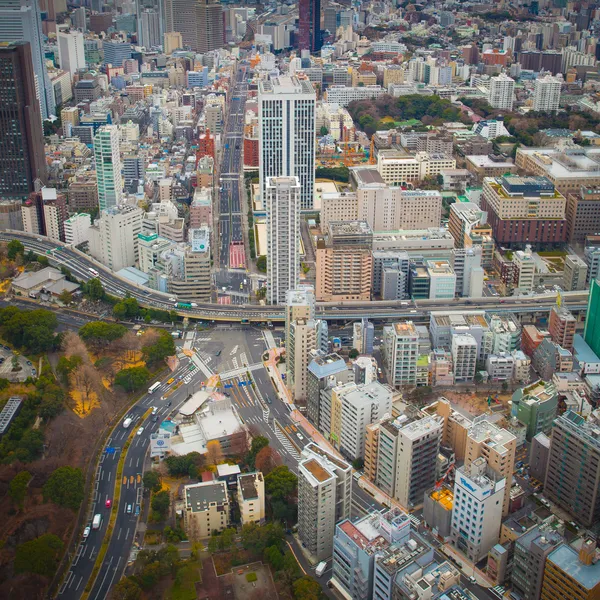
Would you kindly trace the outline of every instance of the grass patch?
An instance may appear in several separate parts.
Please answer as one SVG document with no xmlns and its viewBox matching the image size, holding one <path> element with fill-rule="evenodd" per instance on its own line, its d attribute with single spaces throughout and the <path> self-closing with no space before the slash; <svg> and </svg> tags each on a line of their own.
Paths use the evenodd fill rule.
<svg viewBox="0 0 600 600">
<path fill-rule="evenodd" d="M 564 250 L 549 250 L 547 251 L 540 251 L 537 253 L 539 256 L 546 257 L 562 257 L 567 256 L 568 252 Z"/>
<path fill-rule="evenodd" d="M 257 576 L 255 572 L 250 572 L 245 575 L 245 577 L 247 582 L 250 583 L 257 581 Z"/>
<path fill-rule="evenodd" d="M 195 600 L 197 596 L 195 584 L 201 581 L 201 566 L 200 562 L 196 561 L 180 567 L 177 571 L 174 582 L 167 594 L 167 598 L 171 600 Z"/>
</svg>

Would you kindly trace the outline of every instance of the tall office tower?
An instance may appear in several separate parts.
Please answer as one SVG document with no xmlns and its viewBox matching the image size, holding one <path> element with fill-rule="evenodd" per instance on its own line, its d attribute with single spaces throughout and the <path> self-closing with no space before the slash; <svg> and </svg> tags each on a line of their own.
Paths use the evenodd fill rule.
<svg viewBox="0 0 600 600">
<path fill-rule="evenodd" d="M 45 119 L 55 114 L 55 104 L 54 91 L 45 66 L 45 58 L 43 44 L 43 38 L 40 9 L 37 0 L 0 0 L 0 42 L 29 42 L 31 58 L 35 75 L 35 88 L 41 111 L 42 117 Z"/>
<path fill-rule="evenodd" d="M 35 188 L 36 179 L 45 180 L 46 173 L 43 135 L 40 108 L 36 95 L 34 71 L 30 43 L 23 42 L 0 46 L 0 197 L 27 197 Z"/>
<path fill-rule="evenodd" d="M 600 352 L 600 282 L 597 278 L 590 281 L 590 286 L 584 333 L 584 339 L 597 356 Z"/>
<path fill-rule="evenodd" d="M 197 34 L 196 5 L 189 0 L 165 0 L 164 4 L 165 18 L 165 34 L 169 34 L 175 32 L 181 34 L 183 46 L 191 48 L 193 50 L 197 50 Z"/>
<path fill-rule="evenodd" d="M 561 82 L 558 78 L 549 75 L 534 80 L 533 111 L 552 112 L 558 112 L 561 92 Z"/>
<path fill-rule="evenodd" d="M 175 50 L 183 48 L 183 41 L 182 34 L 178 32 L 169 32 L 164 34 L 164 52 L 168 55 L 172 54 Z"/>
<path fill-rule="evenodd" d="M 443 430 L 443 418 L 435 415 L 422 418 L 421 414 L 404 414 L 396 418 L 383 421 L 379 428 L 376 483 L 385 493 L 397 499 L 401 505 L 408 508 L 422 502 L 424 493 L 434 486 L 436 478 L 436 462 Z"/>
<path fill-rule="evenodd" d="M 329 5 L 323 10 L 324 16 L 324 21 L 323 19 L 324 30 L 327 30 L 333 36 L 335 36 L 337 30 L 338 22 L 338 9 L 334 6 Z"/>
<path fill-rule="evenodd" d="M 224 47 L 224 29 L 223 10 L 221 4 L 214 0 L 197 0 L 197 37 L 196 50 L 201 53 L 204 53 Z"/>
<path fill-rule="evenodd" d="M 465 466 L 467 467 L 475 460 L 480 457 L 484 457 L 487 461 L 488 465 L 496 474 L 499 478 L 504 477 L 506 481 L 502 515 L 507 515 L 509 510 L 510 492 L 512 485 L 512 476 L 514 469 L 516 446 L 516 437 L 508 431 L 488 421 L 485 414 L 474 419 L 471 427 L 468 432 L 465 454 Z"/>
<path fill-rule="evenodd" d="M 298 534 L 304 546 L 318 561 L 326 560 L 332 555 L 335 524 L 341 520 L 350 518 L 351 506 L 352 466 L 328 453 L 315 444 L 310 442 L 303 450 L 298 467 Z"/>
<path fill-rule="evenodd" d="M 299 278 L 299 246 L 300 226 L 299 222 L 300 204 L 300 185 L 298 177 L 268 177 L 266 189 L 267 241 L 267 299 L 269 303 L 277 305 L 285 303 L 287 291 L 298 288 Z"/>
<path fill-rule="evenodd" d="M 132 49 L 131 44 L 127 42 L 111 41 L 103 41 L 104 61 L 102 62 L 106 65 L 110 64 L 114 67 L 120 67 L 123 65 L 123 61 L 132 57 Z"/>
<path fill-rule="evenodd" d="M 111 125 L 107 125 L 99 128 L 94 138 L 94 148 L 98 189 L 98 197 L 99 207 L 101 212 L 113 206 L 118 206 L 122 200 L 122 189 L 121 162 L 119 148 L 119 134 L 117 126 Z"/>
<path fill-rule="evenodd" d="M 72 76 L 80 69 L 85 69 L 86 65 L 84 50 L 84 38 L 83 33 L 76 31 L 65 32 L 59 31 L 57 35 L 60 68 L 69 72 Z"/>
<path fill-rule="evenodd" d="M 574 517 L 580 523 L 589 528 L 600 519 L 600 433 L 596 425 L 587 422 L 573 411 L 568 410 L 563 414 L 555 419 L 551 434 L 550 449 L 544 490 L 548 497 Z"/>
<path fill-rule="evenodd" d="M 299 35 L 298 48 L 301 50 L 309 50 L 312 52 L 318 52 L 321 48 L 321 30 L 320 26 L 321 16 L 321 4 L 320 0 L 299 0 Z"/>
<path fill-rule="evenodd" d="M 156 11 L 150 10 L 144 10 L 140 15 L 138 27 L 139 40 L 139 44 L 148 49 L 162 44 L 159 15 Z"/>
<path fill-rule="evenodd" d="M 301 188 L 300 210 L 313 209 L 314 197 L 315 165 L 315 133 L 316 95 L 311 82 L 293 77 L 283 76 L 259 82 L 259 172 L 261 196 L 265 199 L 267 182 L 270 177 L 291 176 L 298 177 Z"/>
<path fill-rule="evenodd" d="M 80 30 L 85 33 L 87 29 L 86 18 L 86 8 L 82 6 L 82 7 L 77 8 L 73 11 L 72 16 L 72 23 L 75 28 Z"/>
<path fill-rule="evenodd" d="M 489 86 L 489 104 L 494 108 L 511 111 L 513 106 L 515 81 L 502 72 L 499 76 L 491 78 Z"/>
<path fill-rule="evenodd" d="M 481 457 L 471 463 L 468 467 L 463 466 L 458 469 L 454 489 L 454 505 L 452 513 L 451 534 L 454 543 L 471 561 L 476 562 L 487 555 L 488 551 L 498 542 L 500 527 L 502 519 L 502 504 L 506 482 L 504 478 L 498 478 L 494 472 L 488 468 L 486 460 Z"/>
</svg>

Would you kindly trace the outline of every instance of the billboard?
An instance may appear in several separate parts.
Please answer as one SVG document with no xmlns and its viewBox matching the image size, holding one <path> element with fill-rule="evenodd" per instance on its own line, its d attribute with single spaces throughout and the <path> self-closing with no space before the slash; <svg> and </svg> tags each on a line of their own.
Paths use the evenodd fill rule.
<svg viewBox="0 0 600 600">
<path fill-rule="evenodd" d="M 170 433 L 153 433 L 150 437 L 151 444 L 150 454 L 152 458 L 166 454 L 170 449 Z"/>
</svg>

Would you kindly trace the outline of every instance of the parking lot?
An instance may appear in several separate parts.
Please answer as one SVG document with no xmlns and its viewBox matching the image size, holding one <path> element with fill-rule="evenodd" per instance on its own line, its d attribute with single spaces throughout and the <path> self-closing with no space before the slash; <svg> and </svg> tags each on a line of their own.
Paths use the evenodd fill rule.
<svg viewBox="0 0 600 600">
<path fill-rule="evenodd" d="M 37 376 L 37 368 L 25 356 L 19 355 L 15 355 L 8 346 L 0 346 L 0 378 L 7 379 L 12 382 L 20 382 L 24 381 L 28 378 Z M 18 364 L 17 370 L 13 370 L 13 356 L 17 356 Z"/>
</svg>

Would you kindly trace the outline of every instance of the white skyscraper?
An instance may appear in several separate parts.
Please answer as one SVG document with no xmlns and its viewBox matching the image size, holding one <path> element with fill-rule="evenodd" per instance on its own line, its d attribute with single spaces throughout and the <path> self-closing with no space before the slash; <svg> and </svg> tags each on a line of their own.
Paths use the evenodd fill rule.
<svg viewBox="0 0 600 600">
<path fill-rule="evenodd" d="M 514 97 L 514 91 L 515 81 L 502 72 L 499 76 L 491 78 L 489 88 L 489 104 L 494 108 L 511 111 L 513 107 Z"/>
<path fill-rule="evenodd" d="M 119 149 L 119 136 L 118 127 L 114 125 L 109 125 L 99 128 L 94 138 L 94 148 L 98 189 L 98 198 L 100 211 L 103 211 L 113 206 L 118 206 L 122 200 L 122 188 L 121 163 Z"/>
<path fill-rule="evenodd" d="M 299 219 L 301 188 L 298 177 L 283 176 L 279 177 L 269 177 L 266 183 L 267 244 L 267 298 L 270 304 L 285 304 L 287 291 L 297 288 L 299 281 L 299 243 L 300 229 Z"/>
<path fill-rule="evenodd" d="M 36 78 L 36 87 L 42 115 L 44 119 L 55 114 L 55 105 L 54 92 L 45 65 L 41 17 L 38 0 L 0 0 L 0 42 L 8 42 L 25 41 L 30 43 L 34 70 Z"/>
<path fill-rule="evenodd" d="M 85 69 L 86 65 L 84 50 L 84 37 L 83 33 L 77 31 L 63 32 L 58 31 L 57 37 L 59 56 L 59 61 L 61 69 L 70 72 L 72 76 L 76 73 L 78 69 Z"/>
<path fill-rule="evenodd" d="M 315 138 L 316 94 L 310 82 L 296 77 L 283 76 L 259 82 L 259 169 L 260 185 L 262 197 L 266 197 L 267 182 L 270 177 L 291 176 L 298 177 L 300 184 L 300 206 L 302 210 L 312 209 L 314 200 L 315 162 Z"/>
<path fill-rule="evenodd" d="M 533 111 L 558 112 L 559 108 L 561 89 L 561 80 L 550 75 L 536 79 L 534 83 L 533 106 Z"/>
<path fill-rule="evenodd" d="M 154 46 L 158 46 L 162 44 L 162 38 L 160 28 L 160 23 L 159 14 L 153 10 L 145 10 L 140 14 L 139 29 L 139 33 L 140 37 L 139 41 L 140 45 L 148 49 Z"/>
</svg>

